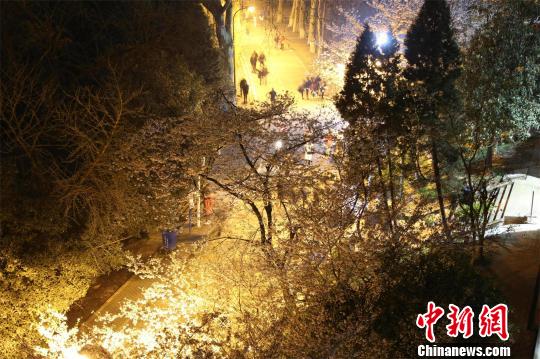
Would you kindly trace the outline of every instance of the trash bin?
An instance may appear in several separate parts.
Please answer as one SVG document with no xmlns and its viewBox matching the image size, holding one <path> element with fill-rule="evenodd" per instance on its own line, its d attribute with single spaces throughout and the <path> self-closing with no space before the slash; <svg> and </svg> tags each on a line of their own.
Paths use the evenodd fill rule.
<svg viewBox="0 0 540 359">
<path fill-rule="evenodd" d="M 169 231 L 167 230 L 162 232 L 163 246 L 164 250 L 173 250 L 176 248 L 177 238 L 177 232 L 175 231 Z"/>
</svg>

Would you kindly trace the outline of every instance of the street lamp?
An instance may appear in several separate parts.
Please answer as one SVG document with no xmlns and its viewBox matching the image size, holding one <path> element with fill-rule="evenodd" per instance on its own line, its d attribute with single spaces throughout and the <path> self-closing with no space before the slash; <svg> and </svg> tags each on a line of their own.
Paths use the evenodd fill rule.
<svg viewBox="0 0 540 359">
<path fill-rule="evenodd" d="M 248 10 L 248 12 L 252 13 L 256 10 L 254 6 L 248 6 L 246 7 L 242 7 L 234 12 L 232 20 L 232 39 L 233 45 L 232 43 L 233 51 L 233 79 L 235 91 L 235 101 L 236 99 L 236 86 L 237 88 L 236 79 L 236 69 L 235 42 L 234 44 L 235 38 L 235 17 L 237 13 L 243 10 Z"/>
<path fill-rule="evenodd" d="M 377 46 L 381 47 L 387 44 L 389 40 L 389 37 L 387 32 L 377 32 L 376 35 L 376 42 Z"/>
</svg>

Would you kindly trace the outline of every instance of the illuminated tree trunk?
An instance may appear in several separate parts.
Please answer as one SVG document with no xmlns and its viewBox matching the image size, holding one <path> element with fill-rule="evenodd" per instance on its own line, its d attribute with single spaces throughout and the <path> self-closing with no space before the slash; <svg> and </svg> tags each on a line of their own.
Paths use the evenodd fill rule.
<svg viewBox="0 0 540 359">
<path fill-rule="evenodd" d="M 277 24 L 281 24 L 283 21 L 283 1 L 285 0 L 278 0 L 277 11 L 276 18 L 276 22 Z"/>
<path fill-rule="evenodd" d="M 293 29 L 293 31 L 295 31 L 296 23 L 297 12 L 298 8 L 299 0 L 293 0 L 292 6 L 291 8 L 291 12 L 289 16 L 289 18 L 288 27 L 292 27 Z"/>
<path fill-rule="evenodd" d="M 305 15 L 305 0 L 300 0 L 298 16 L 298 25 L 299 37 L 302 39 L 306 37 L 305 24 L 304 25 Z"/>
<path fill-rule="evenodd" d="M 390 198 L 392 211 L 392 215 L 393 217 L 396 212 L 395 205 L 395 195 L 393 179 L 394 174 L 392 157 L 391 148 L 389 143 L 387 143 L 387 156 L 388 170 L 389 184 Z"/>
<path fill-rule="evenodd" d="M 298 26 L 299 22 L 298 19 L 300 14 L 301 8 L 300 10 L 301 5 L 301 1 L 304 1 L 302 0 L 295 0 L 295 9 L 293 19 L 292 27 L 292 31 L 295 32 L 298 30 Z"/>
<path fill-rule="evenodd" d="M 319 56 L 322 52 L 324 47 L 324 22 L 326 6 L 326 0 L 319 0 L 318 4 L 317 17 L 317 53 Z"/>
<path fill-rule="evenodd" d="M 207 0 L 201 2 L 204 6 L 212 15 L 215 26 L 215 33 L 220 47 L 224 53 L 227 60 L 227 69 L 232 81 L 234 77 L 234 61 L 233 54 L 232 25 L 232 0 L 227 0 L 224 5 L 221 4 L 221 0 Z"/>
<path fill-rule="evenodd" d="M 308 35 L 308 42 L 310 50 L 310 52 L 315 53 L 316 51 L 315 35 L 316 19 L 316 10 L 317 0 L 310 0 L 309 22 Z"/>
</svg>

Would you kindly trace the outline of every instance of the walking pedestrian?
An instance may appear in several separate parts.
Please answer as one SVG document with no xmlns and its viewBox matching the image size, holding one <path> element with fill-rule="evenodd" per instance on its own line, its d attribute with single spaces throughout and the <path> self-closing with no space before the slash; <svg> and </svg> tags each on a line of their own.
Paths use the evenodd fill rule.
<svg viewBox="0 0 540 359">
<path fill-rule="evenodd" d="M 304 98 L 304 86 L 302 85 L 300 85 L 297 90 L 298 90 L 298 93 L 299 91 L 303 100 Z"/>
<path fill-rule="evenodd" d="M 316 76 L 313 80 L 312 87 L 312 95 L 313 97 L 317 96 L 320 92 L 321 80 L 320 76 Z"/>
<path fill-rule="evenodd" d="M 240 87 L 243 98 L 243 103 L 246 104 L 247 104 L 247 98 L 249 90 L 249 86 L 245 78 L 240 81 Z"/>
<path fill-rule="evenodd" d="M 306 95 L 306 99 L 309 99 L 309 93 L 311 89 L 312 83 L 312 81 L 310 77 L 308 77 L 305 82 L 304 87 Z"/>
<path fill-rule="evenodd" d="M 256 71 L 256 67 L 259 55 L 258 57 L 258 55 L 256 51 L 254 51 L 251 56 L 250 58 L 250 62 L 252 67 L 252 72 L 255 73 Z"/>
<path fill-rule="evenodd" d="M 326 89 L 326 83 L 325 81 L 321 81 L 320 89 L 319 90 L 321 99 L 324 99 L 324 97 Z"/>
<path fill-rule="evenodd" d="M 273 87 L 272 90 L 269 92 L 270 98 L 272 104 L 275 103 L 276 98 L 276 94 L 277 95 L 275 90 L 274 89 Z"/>
<path fill-rule="evenodd" d="M 268 68 L 267 70 L 266 66 L 263 66 L 261 70 L 258 70 L 258 76 L 260 81 L 260 85 L 266 85 L 267 83 L 267 76 L 269 73 Z"/>
<path fill-rule="evenodd" d="M 265 54 L 262 52 L 261 52 L 258 57 L 258 60 L 262 68 L 263 67 L 264 67 L 266 59 Z"/>
</svg>

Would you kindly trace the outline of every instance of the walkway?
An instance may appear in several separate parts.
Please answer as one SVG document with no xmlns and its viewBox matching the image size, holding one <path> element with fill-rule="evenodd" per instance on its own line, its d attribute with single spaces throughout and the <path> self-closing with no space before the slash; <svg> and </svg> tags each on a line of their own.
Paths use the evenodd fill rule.
<svg viewBox="0 0 540 359">
<path fill-rule="evenodd" d="M 119 288 L 96 310 L 80 325 L 82 329 L 96 325 L 97 319 L 106 313 L 118 313 L 123 303 L 127 300 L 136 300 L 142 298 L 144 290 L 154 283 L 155 279 L 143 279 L 136 275 L 133 275 Z M 214 227 L 210 225 L 206 225 L 199 228 L 193 228 L 190 234 L 186 228 L 178 238 L 178 247 L 189 245 L 205 237 Z M 150 241 L 154 242 L 158 242 L 159 244 L 157 249 L 161 248 L 161 235 L 155 234 Z M 123 325 L 118 320 L 114 325 Z M 160 253 L 156 250 L 154 256 Z"/>
<path fill-rule="evenodd" d="M 512 150 L 510 154 L 504 155 L 496 155 L 494 161 L 494 166 L 498 167 L 506 173 L 521 173 L 540 178 L 540 132 L 536 132 L 531 137 L 519 144 Z"/>
<path fill-rule="evenodd" d="M 512 346 L 512 356 L 518 358 L 526 358 L 531 356 L 540 322 L 540 293 L 534 293 L 539 290 L 537 281 L 540 274 L 540 231 L 525 233 L 512 233 L 497 239 L 489 245 L 490 251 L 489 257 L 490 263 L 486 270 L 496 279 L 497 284 L 502 291 L 510 310 L 509 319 L 515 326 L 510 329 L 510 335 L 514 342 Z M 537 303 L 533 303 L 536 298 Z"/>
<path fill-rule="evenodd" d="M 235 58 L 237 87 L 241 79 L 245 78 L 250 86 L 248 98 L 249 102 L 258 101 L 269 101 L 269 93 L 272 88 L 279 94 L 284 94 L 286 91 L 295 98 L 297 106 L 301 108 L 313 108 L 332 103 L 329 99 L 324 100 L 316 99 L 302 100 L 301 96 L 297 89 L 308 75 L 315 75 L 312 68 L 314 55 L 309 52 L 307 44 L 302 45 L 306 39 L 299 39 L 297 35 L 287 31 L 285 27 L 279 28 L 286 36 L 286 45 L 284 50 L 277 48 L 274 42 L 274 32 L 271 25 L 267 21 L 251 15 L 247 11 L 243 14 L 238 14 L 235 20 Z M 252 72 L 250 60 L 253 51 L 265 54 L 268 71 L 267 83 L 260 83 L 256 73 Z M 245 19 L 242 15 L 249 16 Z"/>
<path fill-rule="evenodd" d="M 73 303 L 67 313 L 67 322 L 70 327 L 76 325 L 77 321 L 85 322 L 95 310 L 100 308 L 115 292 L 134 275 L 125 268 L 121 268 L 96 278 L 84 297 Z M 128 239 L 123 247 L 124 251 L 129 251 L 135 256 L 139 255 L 144 259 L 151 257 L 161 248 L 162 244 L 161 234 L 157 233 L 151 233 L 148 239 Z"/>
</svg>

